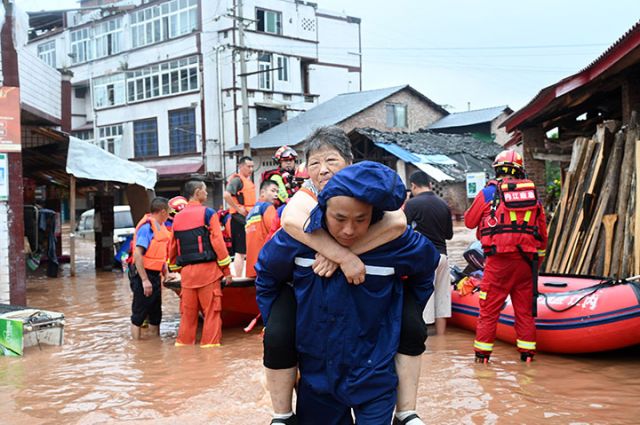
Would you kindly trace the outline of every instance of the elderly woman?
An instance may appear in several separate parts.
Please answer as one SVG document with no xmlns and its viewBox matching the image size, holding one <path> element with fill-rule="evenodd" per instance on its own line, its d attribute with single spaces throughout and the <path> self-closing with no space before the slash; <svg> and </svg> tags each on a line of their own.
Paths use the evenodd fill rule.
<svg viewBox="0 0 640 425">
<path fill-rule="evenodd" d="M 272 308 L 281 286 L 291 280 L 298 308 L 295 318 L 301 377 L 298 392 L 298 414 L 301 423 L 331 425 L 351 424 L 351 409 L 360 425 L 390 423 L 396 402 L 397 378 L 393 359 L 399 344 L 404 294 L 411 293 L 418 312 L 423 308 L 433 289 L 432 281 L 437 259 L 435 248 L 427 239 L 408 228 L 401 236 L 361 256 L 366 263 L 366 279 L 359 285 L 348 285 L 344 273 L 335 273 L 330 277 L 321 277 L 309 270 L 315 259 L 316 250 L 297 241 L 285 232 L 278 232 L 260 255 L 256 284 L 259 304 L 269 330 L 271 323 Z M 366 236 L 370 226 L 379 221 L 385 211 L 397 210 L 404 201 L 404 186 L 396 172 L 381 164 L 367 161 L 342 169 L 326 184 L 308 221 L 307 233 L 322 228 L 342 247 L 352 247 Z"/>
<path fill-rule="evenodd" d="M 349 140 L 343 130 L 337 127 L 322 127 L 311 134 L 305 141 L 305 157 L 310 178 L 290 201 L 282 214 L 282 224 L 285 231 L 298 241 L 314 249 L 317 254 L 312 270 L 320 277 L 331 277 L 338 267 L 348 282 L 357 285 L 364 282 L 366 268 L 358 256 L 402 236 L 406 229 L 406 219 L 401 211 L 386 211 L 380 221 L 371 225 L 366 234 L 349 247 L 342 246 L 323 229 L 318 229 L 311 233 L 305 233 L 304 229 L 311 211 L 317 204 L 317 195 L 335 174 L 353 161 Z M 297 373 L 297 355 L 293 325 L 296 312 L 296 304 L 291 288 L 284 285 L 273 305 L 264 340 L 264 364 L 266 368 L 267 381 L 275 414 L 272 424 L 295 424 L 292 414 L 292 395 Z M 420 372 L 420 356 L 425 350 L 426 329 L 415 301 L 409 295 L 403 307 L 402 336 L 396 360 L 400 383 L 398 394 L 397 417 L 402 424 L 422 424 L 415 413 L 418 379 Z"/>
</svg>

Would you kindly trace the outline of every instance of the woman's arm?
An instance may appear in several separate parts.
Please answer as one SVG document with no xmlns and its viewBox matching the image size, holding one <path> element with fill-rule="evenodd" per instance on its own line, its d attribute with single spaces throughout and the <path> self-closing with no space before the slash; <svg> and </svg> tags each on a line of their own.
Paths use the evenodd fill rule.
<svg viewBox="0 0 640 425">
<path fill-rule="evenodd" d="M 401 209 L 396 211 L 388 211 L 384 213 L 383 217 L 380 221 L 369 227 L 368 231 L 365 236 L 354 244 L 351 249 L 357 255 L 367 252 L 398 238 L 406 231 L 407 225 L 407 220 L 405 214 Z"/>
<path fill-rule="evenodd" d="M 320 254 L 338 265 L 342 270 L 349 283 L 358 284 L 364 282 L 365 268 L 361 260 L 347 248 L 340 245 L 323 229 L 319 229 L 311 233 L 305 233 L 303 229 L 310 215 L 311 210 L 317 205 L 316 200 L 304 192 L 298 191 L 291 199 L 283 211 L 281 219 L 282 226 L 287 233 L 300 242 L 310 247 Z M 336 268 L 326 265 L 320 269 L 313 268 L 315 272 L 322 276 L 330 276 Z"/>
</svg>

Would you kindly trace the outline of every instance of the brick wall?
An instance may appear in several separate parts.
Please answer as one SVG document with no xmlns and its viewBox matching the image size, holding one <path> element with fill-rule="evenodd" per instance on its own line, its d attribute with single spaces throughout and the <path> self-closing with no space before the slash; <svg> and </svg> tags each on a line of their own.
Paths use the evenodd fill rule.
<svg viewBox="0 0 640 425">
<path fill-rule="evenodd" d="M 444 115 L 419 97 L 414 95 L 407 90 L 399 92 L 344 121 L 338 125 L 348 133 L 355 128 L 363 128 L 367 127 L 376 129 L 382 131 L 398 131 L 413 132 L 425 127 L 441 119 Z M 386 126 L 386 103 L 407 104 L 407 122 L 408 126 L 405 128 L 390 128 Z"/>
<path fill-rule="evenodd" d="M 545 131 L 540 127 L 532 127 L 528 128 L 522 129 L 523 151 L 523 156 L 525 169 L 530 180 L 534 182 L 538 191 L 538 195 L 540 199 L 544 199 L 546 194 L 546 178 L 545 161 L 534 159 L 533 154 L 536 150 L 544 149 Z"/>
</svg>

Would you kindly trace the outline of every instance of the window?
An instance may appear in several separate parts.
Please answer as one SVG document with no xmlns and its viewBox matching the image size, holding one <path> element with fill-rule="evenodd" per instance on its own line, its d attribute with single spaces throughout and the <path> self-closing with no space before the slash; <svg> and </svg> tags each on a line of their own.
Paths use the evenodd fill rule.
<svg viewBox="0 0 640 425">
<path fill-rule="evenodd" d="M 133 122 L 134 134 L 134 154 L 136 158 L 158 156 L 157 122 L 155 117 L 151 119 L 141 120 Z"/>
<path fill-rule="evenodd" d="M 125 74 L 123 73 L 97 78 L 93 80 L 94 107 L 97 109 L 112 106 L 124 104 L 126 99 L 125 90 Z"/>
<path fill-rule="evenodd" d="M 93 130 L 88 129 L 90 130 L 80 130 L 74 131 L 71 133 L 73 137 L 75 137 L 82 140 L 86 140 L 88 141 L 93 139 Z"/>
<path fill-rule="evenodd" d="M 115 19 L 109 21 L 100 23 L 94 28 L 95 42 L 95 54 L 96 58 L 104 57 L 119 53 L 122 49 L 122 28 L 121 19 Z"/>
<path fill-rule="evenodd" d="M 51 41 L 43 43 L 37 46 L 38 57 L 47 64 L 52 67 L 56 69 L 55 46 L 55 40 L 51 40 Z"/>
<path fill-rule="evenodd" d="M 169 111 L 170 154 L 174 154 L 189 153 L 196 152 L 195 109 L 189 108 L 171 111 Z"/>
<path fill-rule="evenodd" d="M 289 62 L 288 57 L 280 56 L 277 57 L 278 79 L 280 81 L 288 81 L 288 73 Z"/>
<path fill-rule="evenodd" d="M 127 98 L 128 102 L 134 102 L 159 97 L 199 90 L 198 61 L 197 55 L 192 57 L 180 59 L 132 71 L 127 72 L 126 76 L 127 80 Z"/>
<path fill-rule="evenodd" d="M 256 107 L 257 121 L 257 128 L 258 134 L 268 130 L 284 121 L 284 110 L 274 108 Z"/>
<path fill-rule="evenodd" d="M 132 45 L 134 48 L 158 42 L 190 33 L 198 27 L 197 16 L 197 0 L 173 0 L 168 2 L 135 12 L 131 16 L 131 29 Z"/>
<path fill-rule="evenodd" d="M 259 86 L 260 89 L 271 90 L 272 88 L 271 73 L 272 64 L 271 66 L 271 54 L 261 54 L 258 56 Z"/>
<path fill-rule="evenodd" d="M 94 59 L 94 54 L 93 45 L 91 41 L 92 33 L 91 28 L 87 27 L 71 32 L 71 52 L 72 63 L 75 64 L 84 62 Z"/>
<path fill-rule="evenodd" d="M 275 34 L 282 34 L 282 16 L 280 12 L 256 8 L 257 31 L 270 33 Z"/>
<path fill-rule="evenodd" d="M 98 131 L 99 137 L 96 144 L 103 149 L 115 155 L 120 156 L 120 143 L 122 136 L 123 129 L 122 125 L 115 125 L 111 126 L 98 127 Z"/>
<path fill-rule="evenodd" d="M 407 128 L 407 106 L 403 104 L 386 104 L 386 121 L 387 127 L 392 128 Z"/>
</svg>

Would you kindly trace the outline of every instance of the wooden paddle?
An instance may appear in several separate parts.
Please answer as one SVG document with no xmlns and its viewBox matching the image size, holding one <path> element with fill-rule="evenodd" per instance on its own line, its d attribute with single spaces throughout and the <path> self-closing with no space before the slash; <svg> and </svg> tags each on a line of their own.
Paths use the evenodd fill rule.
<svg viewBox="0 0 640 425">
<path fill-rule="evenodd" d="M 604 272 L 604 276 L 608 276 L 610 271 L 611 262 L 612 254 L 612 246 L 614 234 L 614 227 L 617 220 L 617 214 L 608 214 L 603 217 L 603 223 L 605 227 L 605 255 Z"/>
</svg>

